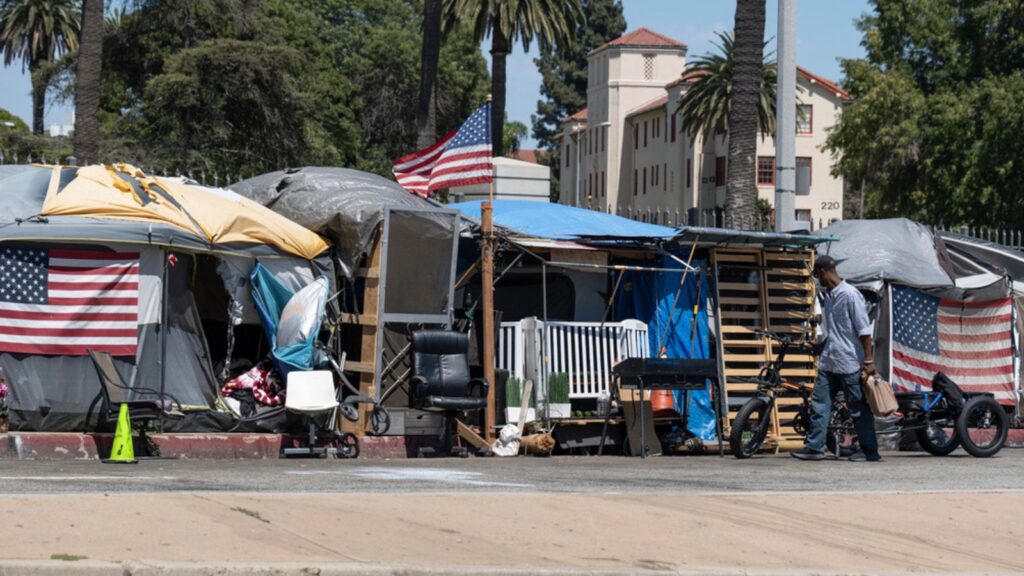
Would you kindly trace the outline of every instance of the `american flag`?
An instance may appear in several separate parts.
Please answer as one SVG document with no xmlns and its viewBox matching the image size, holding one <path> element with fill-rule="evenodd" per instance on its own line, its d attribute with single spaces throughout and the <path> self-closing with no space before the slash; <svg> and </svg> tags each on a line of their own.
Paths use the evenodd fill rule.
<svg viewBox="0 0 1024 576">
<path fill-rule="evenodd" d="M 410 192 L 426 197 L 441 189 L 480 183 L 492 182 L 493 176 L 491 129 L 491 103 L 487 102 L 475 111 L 457 131 L 452 131 L 432 146 L 395 160 L 393 172 L 399 184 Z"/>
<path fill-rule="evenodd" d="M 1012 302 L 1010 298 L 984 301 L 962 301 L 940 298 L 909 287 L 893 286 L 893 310 L 892 383 L 901 391 L 931 390 L 931 380 L 936 372 L 943 371 L 967 392 L 992 392 L 1001 403 L 1013 403 L 1014 375 Z"/>
<path fill-rule="evenodd" d="M 4 247 L 0 249 L 0 351 L 16 353 L 59 355 L 86 355 L 88 348 L 120 356 L 134 356 L 137 350 L 139 254 L 50 248 Z"/>
</svg>

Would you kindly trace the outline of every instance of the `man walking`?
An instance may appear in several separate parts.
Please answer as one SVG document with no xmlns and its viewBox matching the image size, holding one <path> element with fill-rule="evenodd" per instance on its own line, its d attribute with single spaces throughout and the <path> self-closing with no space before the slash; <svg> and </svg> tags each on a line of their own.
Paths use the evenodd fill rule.
<svg viewBox="0 0 1024 576">
<path fill-rule="evenodd" d="M 833 400 L 838 391 L 843 390 L 847 404 L 853 417 L 861 451 L 850 456 L 850 461 L 880 461 L 872 414 L 866 402 L 861 382 L 861 369 L 869 375 L 875 374 L 871 328 L 864 299 L 858 290 L 844 281 L 836 272 L 836 260 L 826 255 L 815 259 L 813 274 L 823 290 L 823 309 L 828 338 L 819 361 L 819 374 L 813 389 L 809 431 L 803 449 L 791 453 L 793 457 L 803 460 L 821 460 L 825 458 L 824 451 L 828 422 Z"/>
</svg>

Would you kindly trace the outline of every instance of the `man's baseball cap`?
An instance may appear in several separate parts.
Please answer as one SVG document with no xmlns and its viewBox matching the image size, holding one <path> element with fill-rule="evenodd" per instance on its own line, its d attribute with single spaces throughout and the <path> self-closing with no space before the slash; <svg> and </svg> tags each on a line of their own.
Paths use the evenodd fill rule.
<svg viewBox="0 0 1024 576">
<path fill-rule="evenodd" d="M 817 257 L 812 268 L 814 272 L 823 271 L 834 270 L 837 264 L 836 260 L 830 256 L 826 255 L 822 255 Z"/>
</svg>

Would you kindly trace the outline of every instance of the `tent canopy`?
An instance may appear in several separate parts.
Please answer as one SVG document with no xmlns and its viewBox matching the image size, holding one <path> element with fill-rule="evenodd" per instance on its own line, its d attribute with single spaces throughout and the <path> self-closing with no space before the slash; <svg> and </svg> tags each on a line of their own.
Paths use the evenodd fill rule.
<svg viewBox="0 0 1024 576">
<path fill-rule="evenodd" d="M 552 239 L 571 240 L 589 237 L 628 238 L 671 238 L 676 232 L 674 228 L 639 222 L 607 213 L 552 203 L 515 200 L 494 200 L 493 205 L 494 222 L 499 226 L 517 231 L 525 235 Z M 478 200 L 449 205 L 471 218 L 480 219 L 482 201 Z"/>
<path fill-rule="evenodd" d="M 928 227 L 904 218 L 879 220 L 852 220 L 838 221 L 814 233 L 814 235 L 835 237 L 841 241 L 829 245 L 822 251 L 836 259 L 838 272 L 845 280 L 857 286 L 878 289 L 887 281 L 923 288 L 953 287 L 954 283 L 941 242 Z"/>
<path fill-rule="evenodd" d="M 170 245 L 210 250 L 272 252 L 267 247 L 309 260 L 326 250 L 328 246 L 316 234 L 255 203 L 228 191 L 198 186 L 177 178 L 156 178 L 128 165 L 74 167 L 20 166 L 0 166 L 0 192 L 7 206 L 0 222 L 15 225 L 3 227 L 0 240 L 111 241 Z"/>
</svg>

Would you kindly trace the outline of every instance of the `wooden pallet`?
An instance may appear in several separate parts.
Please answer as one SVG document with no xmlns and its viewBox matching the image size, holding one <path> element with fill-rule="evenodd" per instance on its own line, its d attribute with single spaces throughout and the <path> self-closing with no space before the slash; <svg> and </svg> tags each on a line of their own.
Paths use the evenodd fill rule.
<svg viewBox="0 0 1024 576">
<path fill-rule="evenodd" d="M 359 355 L 357 359 L 347 360 L 344 370 L 358 373 L 358 383 L 360 394 L 373 398 L 376 393 L 376 375 L 380 367 L 381 354 L 377 350 L 378 344 L 380 289 L 380 277 L 383 248 L 379 228 L 373 246 L 363 265 L 357 272 L 358 277 L 364 279 L 362 303 L 358 308 L 360 314 L 345 314 L 342 318 L 342 325 L 352 325 L 359 333 Z M 357 422 L 350 422 L 339 416 L 342 429 L 360 436 L 368 434 L 371 429 L 369 418 L 370 405 L 358 404 L 359 416 Z"/>
<path fill-rule="evenodd" d="M 756 385 L 743 380 L 758 375 L 766 362 L 774 358 L 776 350 L 771 340 L 757 333 L 758 329 L 789 334 L 799 334 L 807 331 L 807 321 L 814 313 L 814 286 L 810 274 L 813 252 L 809 250 L 796 251 L 776 249 L 712 248 L 710 256 L 717 302 L 716 321 L 718 332 L 717 343 L 729 412 L 723 427 L 727 435 L 737 411 L 756 392 Z M 771 429 L 766 448 L 775 449 L 781 444 L 801 439 L 793 429 L 791 421 L 800 399 L 791 397 L 780 397 L 773 412 Z M 781 375 L 795 382 L 811 382 L 816 374 L 815 360 L 810 356 L 790 354 Z"/>
</svg>

